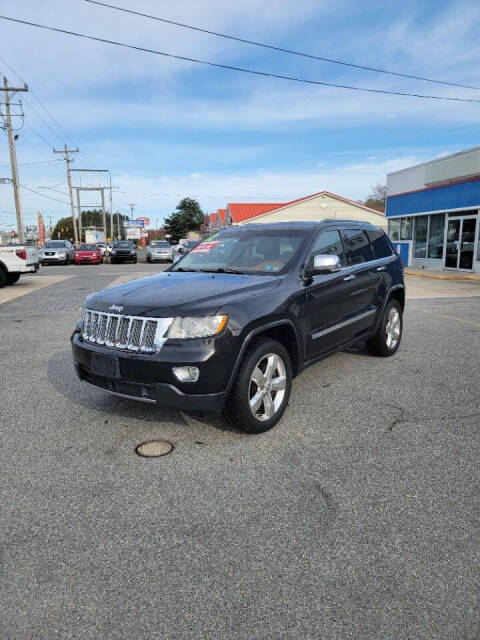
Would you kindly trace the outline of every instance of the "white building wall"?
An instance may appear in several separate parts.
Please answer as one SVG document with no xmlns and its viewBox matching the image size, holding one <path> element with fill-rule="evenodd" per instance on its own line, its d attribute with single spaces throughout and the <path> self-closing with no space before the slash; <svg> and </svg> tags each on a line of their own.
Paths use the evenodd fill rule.
<svg viewBox="0 0 480 640">
<path fill-rule="evenodd" d="M 261 215 L 239 224 L 302 221 L 320 221 L 327 218 L 351 219 L 361 221 L 366 221 L 379 226 L 386 230 L 387 226 L 387 219 L 383 214 L 374 212 L 351 203 L 338 199 L 326 194 L 323 194 L 285 207 L 276 211 Z"/>
<path fill-rule="evenodd" d="M 439 183 L 472 177 L 480 174 L 480 146 L 472 149 L 453 154 L 395 172 L 387 174 L 387 195 L 390 196 L 426 188 Z"/>
</svg>

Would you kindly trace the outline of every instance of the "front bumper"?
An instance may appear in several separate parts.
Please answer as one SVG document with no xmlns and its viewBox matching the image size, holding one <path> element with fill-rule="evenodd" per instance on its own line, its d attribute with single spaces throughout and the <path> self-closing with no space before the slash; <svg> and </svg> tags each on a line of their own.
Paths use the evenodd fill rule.
<svg viewBox="0 0 480 640">
<path fill-rule="evenodd" d="M 66 255 L 61 257 L 57 256 L 42 256 L 40 259 L 42 263 L 62 263 L 68 260 L 68 255 Z"/>
<path fill-rule="evenodd" d="M 130 353 L 85 342 L 77 331 L 72 336 L 72 352 L 76 372 L 80 380 L 110 393 L 137 400 L 154 403 L 186 411 L 204 411 L 218 413 L 222 411 L 228 393 L 227 388 L 235 357 L 228 338 L 223 339 L 223 347 L 216 351 L 213 340 L 200 341 L 183 350 L 173 345 L 169 348 L 163 347 L 159 353 L 148 355 L 136 353 Z M 112 377 L 97 374 L 92 367 L 92 353 L 118 358 L 119 375 Z M 177 380 L 171 368 L 177 365 L 188 365 L 197 366 L 200 370 L 199 382 L 194 383 L 182 383 Z"/>
</svg>

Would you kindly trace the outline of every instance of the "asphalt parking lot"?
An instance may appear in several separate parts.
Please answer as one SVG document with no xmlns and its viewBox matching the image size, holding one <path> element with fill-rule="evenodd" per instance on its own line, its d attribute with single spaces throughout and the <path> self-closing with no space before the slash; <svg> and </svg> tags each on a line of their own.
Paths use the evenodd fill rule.
<svg viewBox="0 0 480 640">
<path fill-rule="evenodd" d="M 1 360 L 0 541 L 2 549 L 0 579 L 0 636 L 1 640 L 99 639 L 103 640 L 184 639 L 416 639 L 474 640 L 480 632 L 479 455 L 480 405 L 480 283 L 409 279 L 404 338 L 398 353 L 391 359 L 373 358 L 361 348 L 343 352 L 308 369 L 295 380 L 291 400 L 283 420 L 274 430 L 255 437 L 230 430 L 220 418 L 204 418 L 109 396 L 77 382 L 71 362 L 69 338 L 86 295 L 112 283 L 163 270 L 164 265 L 106 265 L 49 267 L 0 293 Z M 139 458 L 134 447 L 151 438 L 163 438 L 176 445 L 171 455 L 156 459 Z"/>
</svg>

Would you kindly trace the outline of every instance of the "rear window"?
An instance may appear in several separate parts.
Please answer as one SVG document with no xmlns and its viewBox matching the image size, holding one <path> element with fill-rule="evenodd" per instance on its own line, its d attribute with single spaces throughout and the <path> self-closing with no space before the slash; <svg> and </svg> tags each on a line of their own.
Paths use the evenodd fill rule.
<svg viewBox="0 0 480 640">
<path fill-rule="evenodd" d="M 355 265 L 370 261 L 374 259 L 373 250 L 365 231 L 358 229 L 345 229 L 343 232 L 346 243 L 347 250 L 349 255 L 351 265 Z"/>
<path fill-rule="evenodd" d="M 367 233 L 373 248 L 374 254 L 376 259 L 384 258 L 392 256 L 392 250 L 390 245 L 384 233 L 380 231 L 374 230 L 368 230 Z"/>
</svg>

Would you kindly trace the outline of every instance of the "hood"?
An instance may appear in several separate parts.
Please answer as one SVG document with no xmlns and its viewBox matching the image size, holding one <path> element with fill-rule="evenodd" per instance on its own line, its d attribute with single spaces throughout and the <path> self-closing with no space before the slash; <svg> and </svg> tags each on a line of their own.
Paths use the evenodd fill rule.
<svg viewBox="0 0 480 640">
<path fill-rule="evenodd" d="M 97 250 L 76 250 L 75 253 L 80 256 L 89 256 L 98 254 L 101 251 Z"/>
<path fill-rule="evenodd" d="M 236 302 L 251 295 L 255 296 L 279 286 L 281 277 L 277 276 L 258 276 L 227 274 L 167 272 L 158 275 L 128 282 L 99 292 L 89 297 L 86 302 L 88 308 L 105 312 L 112 311 L 130 315 L 142 315 L 156 317 L 164 317 L 213 314 L 230 302 Z M 123 308 L 119 311 L 109 309 L 113 305 Z"/>
</svg>

